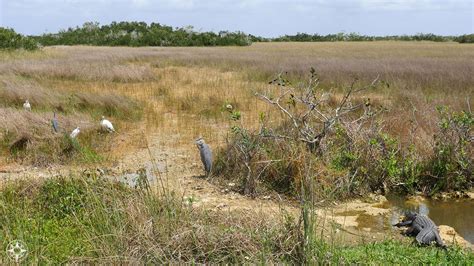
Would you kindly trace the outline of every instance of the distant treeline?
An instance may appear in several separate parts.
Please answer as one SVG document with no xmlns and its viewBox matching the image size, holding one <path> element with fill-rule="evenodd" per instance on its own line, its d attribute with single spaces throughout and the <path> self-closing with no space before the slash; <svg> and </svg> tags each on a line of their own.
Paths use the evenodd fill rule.
<svg viewBox="0 0 474 266">
<path fill-rule="evenodd" d="M 298 33 L 295 35 L 286 35 L 279 37 L 271 39 L 263 39 L 259 41 L 289 42 L 287 41 L 302 42 L 326 42 L 349 41 L 382 41 L 386 40 L 405 41 L 425 41 L 442 42 L 453 41 L 463 43 L 474 43 L 474 34 L 458 36 L 444 36 L 432 34 L 431 33 L 425 34 L 421 33 L 414 35 L 404 35 L 382 36 L 374 36 L 362 35 L 355 33 L 343 33 L 323 35 L 315 34 L 311 35 L 306 33 Z"/>
<path fill-rule="evenodd" d="M 432 34 L 426 34 L 387 36 L 370 36 L 353 33 L 342 33 L 325 35 L 301 33 L 294 35 L 286 35 L 275 38 L 268 38 L 246 34 L 242 32 L 219 31 L 219 33 L 195 31 L 192 26 L 180 28 L 175 28 L 157 23 L 148 24 L 144 22 L 113 22 L 108 25 L 101 25 L 96 22 L 88 22 L 79 27 L 71 28 L 54 33 L 48 33 L 36 36 L 30 36 L 26 37 L 16 33 L 14 30 L 0 27 L 0 49 L 19 49 L 34 50 L 40 45 L 44 46 L 57 45 L 84 45 L 107 46 L 244 46 L 249 45 L 253 42 L 284 42 L 288 41 L 301 42 L 325 42 L 348 41 L 380 41 L 385 40 L 408 41 L 429 41 L 440 42 L 453 41 L 461 43 L 474 43 L 474 34 L 455 36 L 443 36 Z"/>
<path fill-rule="evenodd" d="M 81 27 L 71 28 L 55 33 L 45 34 L 33 37 L 44 46 L 51 45 L 86 45 L 109 46 L 227 46 L 231 45 L 238 46 L 245 46 L 251 44 L 249 36 L 241 32 L 234 32 L 222 31 L 218 33 L 210 32 L 198 32 L 194 30 L 192 26 L 180 28 L 175 28 L 157 23 L 148 24 L 144 22 L 113 22 L 108 25 L 104 25 L 100 26 L 98 22 L 87 22 Z"/>
</svg>

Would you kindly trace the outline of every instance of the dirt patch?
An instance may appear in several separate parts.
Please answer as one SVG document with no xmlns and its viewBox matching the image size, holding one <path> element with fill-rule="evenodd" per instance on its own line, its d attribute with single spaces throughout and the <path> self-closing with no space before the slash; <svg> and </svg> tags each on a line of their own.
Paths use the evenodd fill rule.
<svg viewBox="0 0 474 266">
<path fill-rule="evenodd" d="M 438 227 L 440 235 L 444 242 L 448 245 L 453 245 L 455 244 L 460 246 L 464 248 L 468 248 L 469 249 L 474 250 L 474 246 L 467 241 L 457 233 L 455 229 L 449 226 L 445 225 L 440 225 Z"/>
</svg>

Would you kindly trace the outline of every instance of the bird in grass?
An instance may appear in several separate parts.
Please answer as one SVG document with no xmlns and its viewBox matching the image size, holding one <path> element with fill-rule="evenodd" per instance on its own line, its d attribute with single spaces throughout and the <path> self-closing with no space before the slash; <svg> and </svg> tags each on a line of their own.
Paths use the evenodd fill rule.
<svg viewBox="0 0 474 266">
<path fill-rule="evenodd" d="M 102 116 L 100 124 L 103 130 L 109 132 L 109 133 L 114 132 L 115 132 L 114 128 L 112 124 L 109 120 L 108 120 L 104 118 L 106 117 Z"/>
<path fill-rule="evenodd" d="M 27 111 L 31 111 L 31 105 L 27 99 L 23 105 L 23 108 Z"/>
<path fill-rule="evenodd" d="M 203 138 L 199 137 L 195 142 L 199 150 L 202 163 L 203 163 L 204 169 L 206 173 L 206 176 L 209 176 L 210 173 L 212 168 L 212 152 L 208 144 L 206 144 Z"/>
<path fill-rule="evenodd" d="M 71 138 L 73 139 L 77 137 L 80 132 L 80 128 L 78 127 L 75 129 L 74 129 L 70 135 Z"/>
<path fill-rule="evenodd" d="M 59 127 L 58 122 L 56 118 L 56 114 L 54 111 L 53 119 L 52 117 L 51 124 L 53 129 L 55 133 L 58 133 L 59 129 Z"/>
</svg>

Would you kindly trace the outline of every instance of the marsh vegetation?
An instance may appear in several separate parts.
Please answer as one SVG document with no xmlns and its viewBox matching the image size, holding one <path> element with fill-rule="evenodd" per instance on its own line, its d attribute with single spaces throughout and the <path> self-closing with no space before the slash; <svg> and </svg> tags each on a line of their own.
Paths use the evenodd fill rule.
<svg viewBox="0 0 474 266">
<path fill-rule="evenodd" d="M 283 212 L 271 219 L 245 212 L 216 212 L 188 206 L 192 200 L 182 198 L 179 190 L 163 194 L 161 189 L 133 190 L 92 175 L 77 175 L 73 178 L 53 178 L 47 181 L 34 179 L 13 184 L 4 182 L 1 194 L 2 242 L 20 238 L 29 244 L 32 262 L 212 262 L 216 263 L 275 262 L 306 263 L 315 262 L 380 262 L 403 263 L 417 259 L 427 263 L 470 263 L 473 254 L 453 247 L 446 254 L 433 248 L 407 247 L 406 243 L 389 239 L 379 243 L 348 247 L 315 236 L 312 224 L 315 202 L 355 198 L 369 192 L 384 193 L 394 191 L 405 194 L 423 193 L 430 195 L 445 191 L 468 191 L 473 185 L 472 107 L 474 87 L 474 48 L 456 43 L 410 42 L 340 42 L 336 43 L 258 43 L 244 47 L 149 47 L 145 48 L 66 46 L 53 46 L 34 51 L 5 51 L 0 53 L 0 168 L 8 169 L 11 165 L 62 168 L 84 168 L 111 167 L 122 158 L 148 149 L 181 151 L 188 156 L 169 179 L 179 180 L 184 170 L 197 174 L 192 165 L 200 160 L 192 141 L 202 135 L 217 154 L 212 182 L 219 185 L 235 183 L 232 190 L 257 197 L 274 193 L 301 200 L 301 215 L 288 215 Z M 255 93 L 277 96 L 289 88 L 307 88 L 311 67 L 317 75 L 316 95 L 325 99 L 323 114 L 334 114 L 352 83 L 356 89 L 378 81 L 367 90 L 352 94 L 349 100 L 351 107 L 360 107 L 334 122 L 315 149 L 298 140 L 301 136 L 288 122 L 288 117 Z M 100 133 L 99 119 L 103 114 L 115 123 L 117 134 L 109 135 Z M 302 112 L 297 93 L 295 99 L 281 98 L 285 108 L 295 114 Z M 58 116 L 62 133 L 54 134 L 49 123 L 55 111 Z M 82 133 L 74 144 L 65 136 L 80 125 Z M 263 125 L 267 132 L 288 136 L 285 140 L 266 137 L 260 133 Z M 31 102 L 32 112 L 24 111 L 21 104 L 27 99 Z M 268 84 L 281 73 L 280 84 Z M 352 123 L 365 114 L 363 125 Z M 320 125 L 314 124 L 314 132 L 320 132 Z M 367 114 L 368 100 L 372 114 Z M 290 83 L 282 88 L 282 81 Z"/>
</svg>

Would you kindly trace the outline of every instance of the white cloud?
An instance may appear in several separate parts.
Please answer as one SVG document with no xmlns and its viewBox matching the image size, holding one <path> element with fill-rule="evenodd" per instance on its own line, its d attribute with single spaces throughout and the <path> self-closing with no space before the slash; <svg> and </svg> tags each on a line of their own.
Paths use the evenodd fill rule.
<svg viewBox="0 0 474 266">
<path fill-rule="evenodd" d="M 305 32 L 334 33 L 342 30 L 381 34 L 399 34 L 417 32 L 430 32 L 451 34 L 473 32 L 473 0 L 0 0 L 0 23 L 26 33 L 38 33 L 81 25 L 86 21 L 96 21 L 105 24 L 115 21 L 138 21 L 157 22 L 173 26 L 193 25 L 204 30 L 239 30 L 262 35 L 275 35 L 288 33 Z"/>
<path fill-rule="evenodd" d="M 472 0 L 359 0 L 361 7 L 366 9 L 373 10 L 441 10 L 455 7 L 460 8 L 468 8 L 472 6 Z"/>
</svg>

